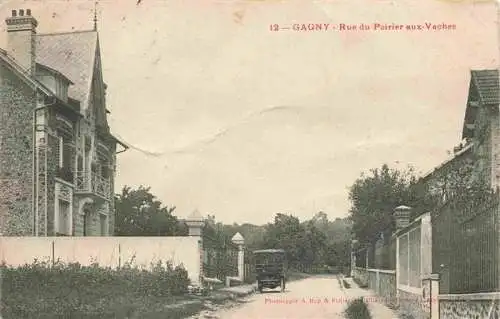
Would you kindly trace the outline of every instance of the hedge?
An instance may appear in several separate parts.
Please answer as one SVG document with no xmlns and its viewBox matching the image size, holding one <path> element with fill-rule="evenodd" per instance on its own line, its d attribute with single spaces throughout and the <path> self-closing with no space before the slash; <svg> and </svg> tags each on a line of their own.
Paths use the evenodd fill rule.
<svg viewBox="0 0 500 319">
<path fill-rule="evenodd" d="M 347 319 L 371 319 L 372 317 L 368 307 L 363 298 L 357 298 L 359 299 L 352 300 L 348 305 L 344 313 L 344 317 Z"/>
<path fill-rule="evenodd" d="M 76 263 L 70 263 L 66 264 L 61 262 L 51 263 L 35 260 L 32 264 L 16 267 L 0 265 L 1 277 L 1 311 L 3 319 L 12 318 L 122 318 L 128 317 L 130 313 L 139 313 L 170 304 L 186 292 L 189 281 L 187 271 L 181 266 L 173 267 L 172 263 L 164 263 L 151 264 L 152 268 L 148 271 L 133 267 L 130 263 L 118 269 L 105 268 L 96 263 L 86 266 Z"/>
</svg>

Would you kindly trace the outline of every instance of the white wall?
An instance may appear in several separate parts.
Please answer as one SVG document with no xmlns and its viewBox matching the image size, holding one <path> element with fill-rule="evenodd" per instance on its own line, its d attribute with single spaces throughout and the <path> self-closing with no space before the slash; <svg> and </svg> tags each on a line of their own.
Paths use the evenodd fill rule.
<svg viewBox="0 0 500 319">
<path fill-rule="evenodd" d="M 11 266 L 18 266 L 32 263 L 34 259 L 45 260 L 59 259 L 64 262 L 78 262 L 83 265 L 88 265 L 94 260 L 103 266 L 116 268 L 119 264 L 123 265 L 135 255 L 134 265 L 149 268 L 151 262 L 155 263 L 160 260 L 164 262 L 171 261 L 174 266 L 182 264 L 187 271 L 192 282 L 198 284 L 200 272 L 200 254 L 198 246 L 199 237 L 57 237 L 53 238 L 33 237 L 0 237 L 0 260 Z"/>
</svg>

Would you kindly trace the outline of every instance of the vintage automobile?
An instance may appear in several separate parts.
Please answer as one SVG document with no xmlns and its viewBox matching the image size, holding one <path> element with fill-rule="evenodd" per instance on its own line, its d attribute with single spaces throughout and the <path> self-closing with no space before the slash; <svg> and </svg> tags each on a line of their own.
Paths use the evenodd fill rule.
<svg viewBox="0 0 500 319">
<path fill-rule="evenodd" d="M 285 292 L 287 263 L 286 254 L 283 249 L 266 249 L 264 250 L 257 250 L 253 252 L 255 263 L 256 278 L 259 292 L 262 292 L 264 288 L 274 289 L 277 287 L 281 287 L 281 292 Z"/>
</svg>

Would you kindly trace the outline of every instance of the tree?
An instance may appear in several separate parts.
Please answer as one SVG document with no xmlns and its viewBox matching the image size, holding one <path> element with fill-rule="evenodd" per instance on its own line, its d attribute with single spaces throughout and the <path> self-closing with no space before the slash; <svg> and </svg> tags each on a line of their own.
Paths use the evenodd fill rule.
<svg viewBox="0 0 500 319">
<path fill-rule="evenodd" d="M 304 235 L 301 244 L 303 251 L 301 255 L 301 261 L 307 265 L 321 265 L 321 266 L 325 264 L 325 258 L 327 254 L 326 250 L 327 246 L 327 239 L 325 233 L 318 228 L 315 224 L 313 220 L 305 222 L 303 231 Z"/>
<path fill-rule="evenodd" d="M 245 246 L 250 250 L 262 248 L 264 237 L 266 230 L 266 226 L 262 225 L 262 226 L 246 223 L 241 225 L 237 224 L 229 225 L 224 225 L 223 228 L 225 233 L 232 238 L 238 231 L 244 238 L 245 242 Z M 248 257 L 248 254 L 244 255 Z"/>
<path fill-rule="evenodd" d="M 122 190 L 121 194 L 115 198 L 115 234 L 118 236 L 169 236 L 179 234 L 183 230 L 177 219 L 173 214 L 175 206 L 169 207 L 164 205 L 150 192 L 150 188 L 141 186 L 138 189 L 134 190 L 126 186 Z"/>
<path fill-rule="evenodd" d="M 274 223 L 267 225 L 262 247 L 268 248 L 283 249 L 286 251 L 288 261 L 292 264 L 296 263 L 299 259 L 299 244 L 300 222 L 298 218 L 291 215 L 286 215 L 279 212 L 275 217 Z"/>
<path fill-rule="evenodd" d="M 262 248 L 276 248 L 285 250 L 289 264 L 293 267 L 301 265 L 304 266 L 323 265 L 326 252 L 326 235 L 316 227 L 315 222 L 311 220 L 301 223 L 299 219 L 295 216 L 278 213 L 275 217 L 274 223 L 267 225 L 262 244 Z"/>
<path fill-rule="evenodd" d="M 312 223 L 320 230 L 326 234 L 328 231 L 329 226 L 329 222 L 327 214 L 321 211 L 317 213 L 316 213 L 311 220 Z"/>
<path fill-rule="evenodd" d="M 422 206 L 429 206 L 430 203 L 434 209 L 428 209 L 437 212 L 441 206 L 449 204 L 461 211 L 470 209 L 474 210 L 486 203 L 487 204 L 496 196 L 495 191 L 491 187 L 489 177 L 489 168 L 481 165 L 481 160 L 482 156 L 469 152 L 460 155 L 425 178 L 420 181 L 417 186 Z M 457 212 L 456 217 L 460 217 Z"/>
<path fill-rule="evenodd" d="M 413 208 L 412 219 L 425 212 L 432 212 L 437 213 L 442 205 L 452 205 L 462 211 L 473 210 L 482 204 L 490 202 L 496 195 L 491 188 L 489 181 L 490 174 L 488 166 L 482 165 L 484 157 L 470 151 L 462 153 L 442 165 L 437 169 L 423 178 L 417 179 L 412 168 L 401 171 L 390 169 L 386 164 L 380 169 L 371 170 L 371 175 L 367 176 L 363 175 L 352 185 L 349 191 L 349 198 L 351 202 L 350 218 L 353 222 L 353 231 L 357 239 L 362 243 L 374 243 L 381 233 L 388 235 L 395 230 L 392 215 L 394 208 L 400 205 L 407 205 Z"/>
<path fill-rule="evenodd" d="M 338 218 L 330 222 L 326 213 L 318 212 L 312 219 L 301 222 L 296 216 L 284 214 L 276 214 L 274 222 L 266 225 L 241 224 L 222 225 L 223 232 L 230 238 L 239 231 L 245 239 L 246 248 L 250 251 L 259 249 L 280 248 L 286 250 L 289 265 L 294 268 L 328 265 L 342 267 L 348 265 L 350 260 L 349 255 L 351 231 L 351 223 L 348 218 Z M 245 262 L 252 263 L 252 254 L 245 254 Z"/>
<path fill-rule="evenodd" d="M 349 200 L 351 201 L 350 218 L 353 223 L 352 229 L 357 239 L 363 243 L 372 243 L 377 240 L 381 233 L 391 233 L 394 229 L 393 216 L 393 209 L 400 205 L 407 205 L 411 206 L 421 199 L 415 192 L 414 186 L 417 182 L 413 169 L 410 168 L 402 171 L 391 169 L 385 164 L 379 169 L 375 169 L 371 170 L 371 175 L 367 176 L 362 174 L 349 189 Z"/>
</svg>

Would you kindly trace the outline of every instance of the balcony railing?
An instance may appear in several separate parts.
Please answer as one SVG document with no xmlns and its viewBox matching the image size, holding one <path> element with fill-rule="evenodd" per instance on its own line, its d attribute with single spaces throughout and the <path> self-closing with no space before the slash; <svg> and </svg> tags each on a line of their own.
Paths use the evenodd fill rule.
<svg viewBox="0 0 500 319">
<path fill-rule="evenodd" d="M 110 184 L 109 180 L 99 175 L 87 172 L 80 171 L 76 173 L 75 185 L 76 183 L 76 191 L 82 193 L 91 193 L 96 194 L 106 199 L 110 199 Z"/>
</svg>

